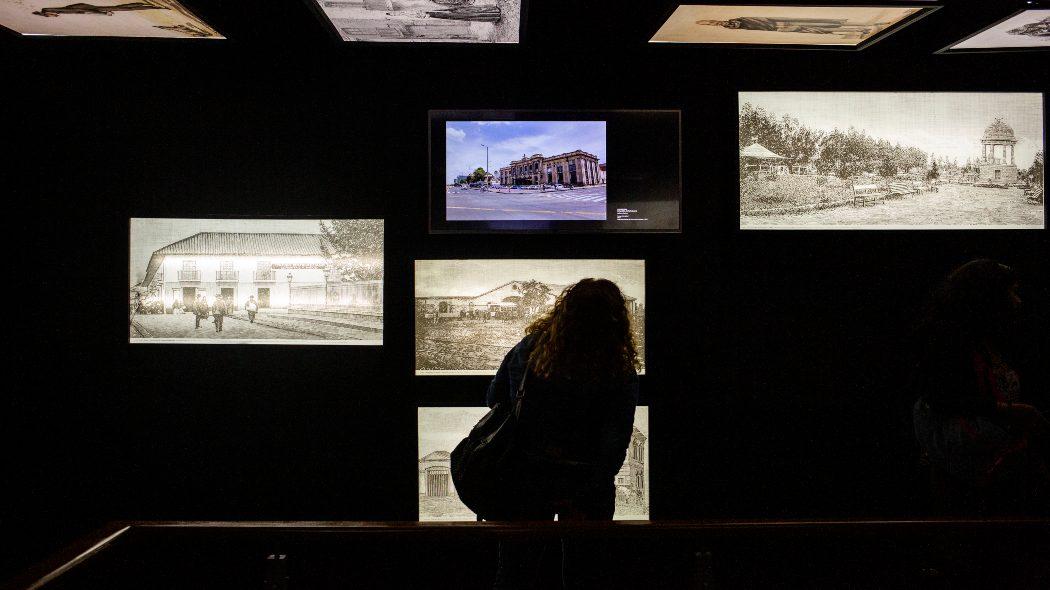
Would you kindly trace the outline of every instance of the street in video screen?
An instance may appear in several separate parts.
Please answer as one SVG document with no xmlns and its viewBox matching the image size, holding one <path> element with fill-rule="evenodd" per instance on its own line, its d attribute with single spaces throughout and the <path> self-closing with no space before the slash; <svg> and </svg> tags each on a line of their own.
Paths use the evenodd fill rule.
<svg viewBox="0 0 1050 590">
<path fill-rule="evenodd" d="M 617 284 L 625 297 L 641 366 L 639 373 L 644 372 L 645 354 L 645 297 L 644 260 L 503 259 L 499 260 L 416 260 L 415 268 L 416 375 L 494 375 L 507 352 L 524 337 L 526 326 L 549 309 L 564 289 L 584 278 L 605 278 Z"/>
<path fill-rule="evenodd" d="M 130 222 L 129 327 L 131 343 L 380 345 L 383 341 L 383 219 L 330 220 L 132 218 Z"/>
<path fill-rule="evenodd" d="M 419 407 L 418 412 L 418 439 L 419 521 L 474 521 L 477 517 L 458 497 L 450 475 L 450 453 L 490 409 L 483 407 Z M 616 493 L 614 520 L 649 520 L 649 477 L 647 468 L 649 455 L 649 407 L 640 406 L 635 409 L 634 426 L 624 462 L 614 481 Z"/>
<path fill-rule="evenodd" d="M 607 137 L 605 121 L 455 121 L 446 123 L 446 217 L 447 221 L 568 220 L 605 221 L 607 217 L 607 194 L 606 161 Z"/>
</svg>

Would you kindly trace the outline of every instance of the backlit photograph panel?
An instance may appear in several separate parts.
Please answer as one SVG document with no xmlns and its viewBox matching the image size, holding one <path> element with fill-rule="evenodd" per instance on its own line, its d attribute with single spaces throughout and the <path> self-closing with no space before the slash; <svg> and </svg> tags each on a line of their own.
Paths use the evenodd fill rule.
<svg viewBox="0 0 1050 590">
<path fill-rule="evenodd" d="M 649 41 L 659 43 L 686 43 L 719 44 L 820 46 L 829 47 L 857 48 L 922 15 L 928 8 L 914 7 L 802 6 L 757 5 L 680 5 Z"/>
<path fill-rule="evenodd" d="M 418 447 L 419 521 L 474 521 L 478 518 L 458 497 L 450 473 L 450 454 L 459 442 L 467 436 L 472 428 L 490 410 L 484 407 L 419 407 L 418 412 Z M 640 406 L 635 409 L 634 427 L 623 465 L 615 477 L 616 497 L 614 520 L 649 520 L 649 407 Z"/>
<path fill-rule="evenodd" d="M 334 220 L 132 218 L 130 222 L 129 327 L 131 343 L 226 344 L 311 344 L 380 345 L 383 340 L 383 219 Z"/>
<path fill-rule="evenodd" d="M 631 317 L 632 327 L 643 372 L 645 359 L 645 273 L 643 260 L 551 259 L 494 259 L 490 260 L 416 260 L 415 265 L 415 366 L 417 375 L 494 375 L 507 352 L 525 336 L 525 327 L 549 309 L 563 289 L 585 278 L 604 278 L 616 283 L 624 294 Z"/>
<path fill-rule="evenodd" d="M 176 0 L 145 0 L 130 2 L 114 0 L 99 0 L 89 3 L 73 3 L 49 0 L 4 0 L 0 5 L 0 25 L 23 35 L 56 36 L 191 38 L 220 39 L 225 38 Z"/>
<path fill-rule="evenodd" d="M 808 92 L 743 92 L 739 94 L 740 228 L 745 229 L 1041 229 L 1045 227 L 1044 182 L 1043 94 L 1034 93 Z"/>
<path fill-rule="evenodd" d="M 1024 50 L 1050 49 L 1050 9 L 1029 9 L 1011 16 L 947 48 L 945 52 L 960 51 Z"/>
<path fill-rule="evenodd" d="M 318 6 L 343 41 L 392 42 L 495 43 L 519 43 L 523 0 L 316 0 Z"/>
</svg>

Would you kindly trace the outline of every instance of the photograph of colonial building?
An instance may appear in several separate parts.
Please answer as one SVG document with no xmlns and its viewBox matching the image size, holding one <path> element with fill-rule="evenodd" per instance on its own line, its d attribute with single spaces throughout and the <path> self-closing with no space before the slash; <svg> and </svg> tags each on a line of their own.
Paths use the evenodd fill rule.
<svg viewBox="0 0 1050 590">
<path fill-rule="evenodd" d="M 606 176 L 604 171 L 606 148 L 606 121 L 451 121 L 446 123 L 446 219 L 459 221 L 496 220 L 605 220 L 607 216 Z"/>
<path fill-rule="evenodd" d="M 421 407 L 417 409 L 418 451 L 419 521 L 476 521 L 476 515 L 460 501 L 451 478 L 450 453 L 490 409 L 483 407 Z M 649 516 L 649 477 L 647 468 L 649 453 L 649 425 L 648 406 L 638 406 L 635 411 L 634 426 L 624 462 L 614 481 L 616 488 L 616 504 L 614 520 L 647 520 Z"/>
<path fill-rule="evenodd" d="M 319 7 L 344 41 L 400 42 L 518 43 L 520 34 L 521 0 L 316 0 Z"/>
<path fill-rule="evenodd" d="M 175 0 L 145 0 L 135 1 L 113 0 L 98 0 L 88 3 L 48 0 L 4 0 L 0 5 L 0 25 L 24 35 L 86 36 L 99 37 L 139 37 L 224 39 L 222 35 Z"/>
<path fill-rule="evenodd" d="M 132 343 L 382 344 L 383 329 L 383 220 L 271 220 L 132 218 L 130 236 L 130 294 L 129 329 Z"/>
<path fill-rule="evenodd" d="M 508 351 L 521 339 L 528 324 L 551 307 L 560 293 L 567 287 L 584 278 L 605 278 L 617 284 L 623 293 L 631 316 L 632 327 L 643 372 L 645 355 L 645 303 L 644 260 L 572 260 L 568 259 L 520 260 L 416 260 L 415 268 L 416 375 L 493 375 Z"/>
<path fill-rule="evenodd" d="M 915 18 L 926 9 L 903 7 L 743 5 L 684 5 L 679 6 L 649 42 L 676 43 L 716 43 L 770 45 L 800 45 L 858 47 L 880 34 Z"/>
<path fill-rule="evenodd" d="M 739 95 L 740 224 L 743 229 L 1040 229 L 1045 226 L 1044 181 L 1043 95 L 1038 93 L 744 92 Z"/>
</svg>

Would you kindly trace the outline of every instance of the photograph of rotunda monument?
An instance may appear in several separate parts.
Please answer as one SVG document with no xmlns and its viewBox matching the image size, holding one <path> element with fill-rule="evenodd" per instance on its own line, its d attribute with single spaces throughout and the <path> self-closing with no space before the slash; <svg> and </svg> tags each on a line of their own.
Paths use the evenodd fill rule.
<svg viewBox="0 0 1050 590">
<path fill-rule="evenodd" d="M 739 93 L 740 228 L 744 229 L 1040 229 L 1045 227 L 1044 178 L 1043 94 L 1036 93 L 746 92 Z"/>
</svg>

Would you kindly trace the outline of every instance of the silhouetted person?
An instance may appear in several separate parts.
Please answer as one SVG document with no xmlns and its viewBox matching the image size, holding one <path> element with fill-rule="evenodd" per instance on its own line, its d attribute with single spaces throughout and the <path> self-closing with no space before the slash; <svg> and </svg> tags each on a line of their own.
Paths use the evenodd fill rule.
<svg viewBox="0 0 1050 590">
<path fill-rule="evenodd" d="M 523 414 L 518 432 L 518 451 L 511 463 L 520 469 L 514 496 L 501 513 L 482 515 L 489 520 L 552 520 L 557 513 L 559 520 L 612 520 L 616 495 L 614 478 L 623 464 L 633 428 L 633 418 L 638 395 L 637 356 L 628 310 L 620 288 L 606 279 L 584 279 L 565 290 L 548 313 L 529 324 L 525 337 L 505 357 L 487 391 L 487 405 L 513 400 L 520 384 L 525 378 Z M 500 558 L 495 588 L 527 587 L 534 576 L 544 546 L 524 541 L 505 541 L 500 544 Z M 569 587 L 593 587 L 599 569 L 581 545 L 566 541 L 562 543 L 563 577 Z"/>
<path fill-rule="evenodd" d="M 934 482 L 945 489 L 933 491 L 949 509 L 1004 511 L 1023 511 L 1049 505 L 1046 495 L 1050 481 L 1046 460 L 1047 420 L 1035 407 L 1024 402 L 1020 377 L 1008 360 L 1021 301 L 1017 293 L 1018 279 L 1013 269 L 986 258 L 968 263 L 953 271 L 935 299 L 925 326 L 926 350 L 918 364 L 915 382 L 920 397 L 914 407 L 914 425 L 918 442 L 931 463 Z M 961 499 L 964 505 L 951 506 Z"/>
</svg>

